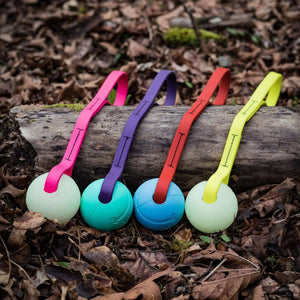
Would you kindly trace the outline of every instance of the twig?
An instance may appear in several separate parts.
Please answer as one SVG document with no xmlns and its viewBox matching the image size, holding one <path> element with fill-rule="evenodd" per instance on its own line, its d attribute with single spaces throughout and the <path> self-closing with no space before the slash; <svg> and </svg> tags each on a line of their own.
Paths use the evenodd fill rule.
<svg viewBox="0 0 300 300">
<path fill-rule="evenodd" d="M 10 257 L 9 252 L 5 244 L 1 235 L 0 234 L 0 238 L 3 245 L 5 249 L 8 261 L 8 270 L 9 274 L 8 272 L 9 276 L 11 272 L 11 266 L 12 264 L 19 268 L 24 273 L 28 280 L 32 282 L 32 280 L 27 273 L 20 265 L 13 261 Z"/>
<path fill-rule="evenodd" d="M 134 218 L 132 218 L 132 222 L 139 237 L 141 237 L 141 235 L 139 231 L 136 223 Z"/>
<path fill-rule="evenodd" d="M 226 278 L 218 279 L 213 281 L 215 284 L 220 282 L 229 281 L 227 280 L 232 280 L 243 277 L 248 276 L 256 275 L 260 272 L 255 270 L 254 271 L 249 273 L 236 275 L 237 276 L 233 276 L 229 278 L 225 277 Z M 205 282 L 204 284 L 209 284 L 209 282 Z"/>
<path fill-rule="evenodd" d="M 147 266 L 157 271 L 159 271 L 161 270 L 157 268 L 153 266 L 152 266 L 150 262 L 147 261 L 149 260 L 146 260 L 144 256 L 138 251 L 135 251 L 135 254 L 141 258 L 143 262 L 144 261 L 145 262 Z"/>
<path fill-rule="evenodd" d="M 191 21 L 193 29 L 194 29 L 199 45 L 200 48 L 201 46 L 201 39 L 200 34 L 196 25 L 195 19 L 194 19 L 193 15 L 190 10 L 185 4 L 184 1 L 180 1 L 184 8 L 184 9 L 188 15 Z"/>
<path fill-rule="evenodd" d="M 149 16 L 147 12 L 147 8 L 145 6 L 145 18 L 147 26 L 149 36 L 149 40 L 151 43 L 152 45 L 153 39 L 153 35 L 154 37 L 153 31 L 149 17 Z M 147 3 L 149 2 L 148 0 Z"/>
<path fill-rule="evenodd" d="M 174 236 L 183 226 L 185 224 L 181 224 L 180 227 L 179 225 L 177 229 L 176 227 L 176 230 L 169 236 Z"/>
<path fill-rule="evenodd" d="M 81 244 L 77 244 L 69 235 L 68 240 L 76 247 L 74 248 L 78 248 L 79 252 L 78 251 L 78 256 L 77 261 L 80 261 L 80 253 L 84 254 L 82 248 L 81 249 Z"/>
<path fill-rule="evenodd" d="M 9 268 L 8 275 L 8 282 L 10 277 L 11 271 L 11 261 L 10 257 L 9 252 L 5 243 L 1 235 L 0 234 L 0 238 L 3 245 L 5 249 L 7 255 Z"/>
<path fill-rule="evenodd" d="M 62 290 L 61 296 L 61 300 L 65 300 L 67 295 L 68 287 L 69 286 L 62 286 L 61 290 Z"/>
<path fill-rule="evenodd" d="M 81 251 L 79 251 L 78 260 L 79 262 L 81 259 L 82 247 L 81 243 L 81 239 L 80 232 L 77 226 L 76 228 L 78 237 L 79 249 L 81 249 Z"/>
<path fill-rule="evenodd" d="M 9 252 L 5 243 L 1 235 L 0 234 L 0 238 L 3 245 L 5 249 L 7 255 L 9 267 L 9 276 L 11 273 L 11 264 L 15 265 L 17 267 L 23 272 L 30 282 L 32 282 L 32 280 L 28 274 L 23 267 L 18 264 L 11 259 L 10 256 Z"/>
<path fill-rule="evenodd" d="M 20 269 L 25 275 L 30 282 L 33 282 L 29 275 L 28 274 L 23 267 L 18 264 L 12 260 L 11 259 L 11 263 Z"/>
<path fill-rule="evenodd" d="M 197 281 L 201 279 L 203 277 L 210 273 L 213 263 L 213 261 L 211 260 L 207 270 L 202 274 L 195 277 L 194 280 Z"/>
<path fill-rule="evenodd" d="M 283 222 L 290 218 L 299 217 L 300 215 L 300 213 L 293 215 L 288 217 L 288 218 L 281 219 L 273 222 L 273 224 L 275 224 Z"/>
<path fill-rule="evenodd" d="M 221 267 L 222 265 L 227 259 L 226 258 L 224 259 L 210 272 L 202 281 L 202 283 L 204 282 L 212 276 L 217 270 L 217 269 Z"/>
</svg>

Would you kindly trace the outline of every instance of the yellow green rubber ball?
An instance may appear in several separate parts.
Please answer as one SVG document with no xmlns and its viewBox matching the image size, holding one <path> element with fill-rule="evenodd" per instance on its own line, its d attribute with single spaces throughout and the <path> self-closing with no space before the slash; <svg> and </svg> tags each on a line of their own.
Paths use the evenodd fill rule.
<svg viewBox="0 0 300 300">
<path fill-rule="evenodd" d="M 206 181 L 203 181 L 193 187 L 187 196 L 186 200 L 185 211 L 187 217 L 191 224 L 197 229 L 202 232 L 207 233 L 213 233 L 218 232 L 224 230 L 230 226 L 233 222 L 237 214 L 238 208 L 238 204 L 236 196 L 229 186 L 223 183 L 221 184 L 217 194 L 217 198 L 215 202 L 211 203 L 207 203 L 203 201 L 203 196 L 206 184 Z"/>
</svg>

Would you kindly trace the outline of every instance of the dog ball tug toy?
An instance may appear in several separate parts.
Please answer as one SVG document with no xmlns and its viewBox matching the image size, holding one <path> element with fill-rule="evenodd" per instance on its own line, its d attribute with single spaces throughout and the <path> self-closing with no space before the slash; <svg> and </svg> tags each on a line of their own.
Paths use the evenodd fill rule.
<svg viewBox="0 0 300 300">
<path fill-rule="evenodd" d="M 176 76 L 172 71 L 162 70 L 157 74 L 145 95 L 128 119 L 124 127 L 116 153 L 110 170 L 104 179 L 100 179 L 93 182 L 83 191 L 81 202 L 81 213 L 86 222 L 91 226 L 102 231 L 110 231 L 118 229 L 127 223 L 132 214 L 133 206 L 133 202 L 131 193 L 127 187 L 119 181 L 124 168 L 125 164 L 133 139 L 135 131 L 139 123 L 154 104 L 155 99 L 164 82 L 167 81 L 167 93 L 164 105 L 170 106 L 174 104 L 176 96 L 177 86 Z"/>
<path fill-rule="evenodd" d="M 237 214 L 238 206 L 237 199 L 234 193 L 228 185 L 230 174 L 240 142 L 244 126 L 262 105 L 275 106 L 278 100 L 280 92 L 282 80 L 282 76 L 274 72 L 270 72 L 259 85 L 249 100 L 239 113 L 235 117 L 231 126 L 220 163 L 216 172 L 210 177 L 208 181 L 204 181 L 194 186 L 187 196 L 185 210 L 187 218 L 194 227 L 200 231 L 207 233 L 212 233 L 224 230 L 232 224 Z"/>
<path fill-rule="evenodd" d="M 172 180 L 191 127 L 193 123 L 199 116 L 204 109 L 208 104 L 210 99 L 220 83 L 220 86 L 217 95 L 213 104 L 218 105 L 224 104 L 230 87 L 230 69 L 218 68 L 212 75 L 198 98 L 188 111 L 184 115 L 181 120 L 178 127 L 173 140 L 164 166 L 159 178 L 150 179 L 142 184 L 135 193 L 133 198 L 135 215 L 138 221 L 147 228 L 154 230 L 166 230 L 178 223 L 183 216 L 185 203 L 184 196 L 180 189 Z"/>
<path fill-rule="evenodd" d="M 26 198 L 26 202 L 27 206 L 30 211 L 39 212 L 45 217 L 51 220 L 57 219 L 61 223 L 68 221 L 76 214 L 79 208 L 81 196 L 80 191 L 76 183 L 71 177 L 72 171 L 89 123 L 93 116 L 97 114 L 105 104 L 110 104 L 107 97 L 117 82 L 118 84 L 114 105 L 119 106 L 123 106 L 126 100 L 128 85 L 128 78 L 126 73 L 118 71 L 113 71 L 106 79 L 97 93 L 90 103 L 82 110 L 77 120 L 67 147 L 63 157 L 60 163 L 52 168 L 50 172 L 39 176 L 31 183 L 27 191 Z"/>
</svg>

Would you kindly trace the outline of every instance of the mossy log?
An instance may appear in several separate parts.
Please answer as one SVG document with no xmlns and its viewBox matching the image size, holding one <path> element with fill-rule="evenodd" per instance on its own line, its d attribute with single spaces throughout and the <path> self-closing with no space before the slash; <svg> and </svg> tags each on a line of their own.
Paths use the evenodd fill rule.
<svg viewBox="0 0 300 300">
<path fill-rule="evenodd" d="M 266 184 L 279 183 L 287 177 L 300 176 L 300 110 L 283 107 L 261 107 L 244 128 L 243 135 L 231 174 L 229 185 L 237 192 L 244 191 L 253 187 Z M 195 122 L 192 127 L 175 175 L 174 180 L 183 190 L 188 190 L 195 184 L 203 180 L 207 180 L 217 169 L 231 124 L 235 116 L 243 106 L 208 106 Z M 121 180 L 133 191 L 143 182 L 148 179 L 159 176 L 168 153 L 174 135 L 181 118 L 189 107 L 185 106 L 169 107 L 157 106 L 152 108 L 139 125 L 126 164 Z M 72 110 L 66 107 L 46 108 L 42 106 L 23 106 L 14 108 L 10 111 L 20 125 L 21 134 L 29 141 L 37 153 L 36 160 L 37 175 L 48 171 L 55 165 L 59 163 L 64 153 L 74 125 L 80 112 Z M 105 106 L 91 121 L 74 169 L 73 177 L 82 190 L 93 180 L 104 177 L 107 173 L 113 160 L 122 130 L 130 113 L 134 110 L 134 106 L 122 107 Z"/>
<path fill-rule="evenodd" d="M 235 14 L 231 15 L 217 16 L 198 18 L 194 18 L 196 25 L 200 28 L 209 29 L 209 30 L 213 29 L 230 27 L 237 28 L 252 28 L 254 25 L 253 18 L 254 20 L 254 15 L 251 13 L 245 13 L 243 14 Z M 181 27 L 192 28 L 192 23 L 190 18 L 186 17 L 179 17 L 170 20 L 170 27 Z"/>
</svg>

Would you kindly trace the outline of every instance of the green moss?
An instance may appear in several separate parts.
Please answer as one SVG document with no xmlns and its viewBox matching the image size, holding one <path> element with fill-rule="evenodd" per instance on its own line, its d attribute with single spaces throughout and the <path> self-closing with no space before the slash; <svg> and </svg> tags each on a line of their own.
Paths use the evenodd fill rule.
<svg viewBox="0 0 300 300">
<path fill-rule="evenodd" d="M 196 35 L 194 29 L 188 28 L 169 28 L 164 34 L 164 40 L 169 44 L 179 46 L 177 45 L 188 46 L 197 46 L 198 44 L 197 36 Z M 203 40 L 213 39 L 220 40 L 222 37 L 219 35 L 210 31 L 205 30 L 203 29 L 199 29 L 199 31 Z"/>
<path fill-rule="evenodd" d="M 72 109 L 76 111 L 76 112 L 83 109 L 85 106 L 85 105 L 78 103 L 67 104 L 63 103 L 56 103 L 58 104 L 46 105 L 44 107 L 45 109 L 58 108 L 62 108 L 66 107 L 70 109 L 70 110 Z"/>
<path fill-rule="evenodd" d="M 172 242 L 167 243 L 163 243 L 162 246 L 167 252 L 179 252 L 183 251 L 187 249 L 193 245 L 193 242 L 191 242 L 179 241 L 178 239 L 174 238 Z"/>
<path fill-rule="evenodd" d="M 29 122 L 30 124 L 37 121 L 37 119 L 30 119 Z"/>
</svg>

